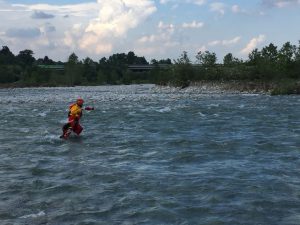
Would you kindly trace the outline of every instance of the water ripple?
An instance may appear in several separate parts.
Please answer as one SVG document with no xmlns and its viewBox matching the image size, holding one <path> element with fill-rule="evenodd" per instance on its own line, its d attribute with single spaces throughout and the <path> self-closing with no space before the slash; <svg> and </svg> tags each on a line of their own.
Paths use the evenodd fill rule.
<svg viewBox="0 0 300 225">
<path fill-rule="evenodd" d="M 300 139 L 299 117 L 300 101 L 296 96 L 280 96 L 224 94 L 206 94 L 175 89 L 160 89 L 150 85 L 138 85 L 134 86 L 115 86 L 93 87 L 13 89 L 0 91 L 0 101 L 7 105 L 0 113 L 3 121 L 0 125 L 0 224 L 125 224 L 298 224 L 300 216 L 300 159 L 299 155 Z M 61 127 L 66 120 L 67 106 L 78 96 L 83 97 L 88 105 L 94 106 L 96 111 L 85 113 L 82 122 L 84 129 L 82 136 L 72 135 L 68 141 L 59 138 Z"/>
</svg>

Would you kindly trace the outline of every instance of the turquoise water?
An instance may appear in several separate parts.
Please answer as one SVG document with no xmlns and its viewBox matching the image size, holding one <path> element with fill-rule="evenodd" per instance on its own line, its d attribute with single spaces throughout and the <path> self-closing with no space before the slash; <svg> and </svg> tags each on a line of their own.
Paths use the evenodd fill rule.
<svg viewBox="0 0 300 225">
<path fill-rule="evenodd" d="M 0 102 L 2 103 L 0 131 L 0 224 L 176 224 L 300 224 L 300 96 L 277 96 L 242 94 L 224 94 L 195 92 L 187 90 L 160 89 L 151 85 L 138 85 L 136 86 L 121 86 L 53 88 L 0 89 Z M 68 105 L 78 97 L 84 98 L 87 106 L 94 106 L 97 110 L 90 112 L 85 112 L 81 123 L 85 129 L 80 137 L 72 136 L 67 141 L 59 139 L 61 128 L 66 119 Z"/>
</svg>

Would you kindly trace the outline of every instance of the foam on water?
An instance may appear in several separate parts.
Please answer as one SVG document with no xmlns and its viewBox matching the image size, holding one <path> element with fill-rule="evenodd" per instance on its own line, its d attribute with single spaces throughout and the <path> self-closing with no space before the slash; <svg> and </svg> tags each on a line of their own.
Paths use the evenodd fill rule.
<svg viewBox="0 0 300 225">
<path fill-rule="evenodd" d="M 46 117 L 48 113 L 49 112 L 42 112 L 37 114 L 41 117 Z"/>
<path fill-rule="evenodd" d="M 44 211 L 40 211 L 40 212 L 36 214 L 32 214 L 26 215 L 20 217 L 21 219 L 34 218 L 45 216 L 46 216 L 45 212 Z"/>
<path fill-rule="evenodd" d="M 169 107 L 163 107 L 165 108 L 157 109 L 157 111 L 161 113 L 170 112 L 171 110 L 171 108 Z"/>
</svg>

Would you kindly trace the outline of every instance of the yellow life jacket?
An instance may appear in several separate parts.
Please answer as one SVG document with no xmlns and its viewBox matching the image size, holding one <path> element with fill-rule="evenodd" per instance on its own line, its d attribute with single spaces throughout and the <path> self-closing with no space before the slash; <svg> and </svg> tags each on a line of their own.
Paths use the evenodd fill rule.
<svg viewBox="0 0 300 225">
<path fill-rule="evenodd" d="M 76 117 L 80 118 L 82 114 L 82 108 L 75 103 L 76 104 L 72 104 L 69 108 L 70 109 L 69 112 L 69 116 Z"/>
</svg>

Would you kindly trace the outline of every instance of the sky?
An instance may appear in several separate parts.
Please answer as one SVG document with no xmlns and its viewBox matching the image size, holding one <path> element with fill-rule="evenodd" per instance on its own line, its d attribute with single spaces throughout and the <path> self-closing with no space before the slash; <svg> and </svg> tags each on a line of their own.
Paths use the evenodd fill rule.
<svg viewBox="0 0 300 225">
<path fill-rule="evenodd" d="M 54 60 L 66 61 L 73 52 L 81 59 L 89 57 L 96 61 L 116 53 L 127 53 L 132 50 L 137 56 L 143 56 L 149 61 L 153 59 L 178 59 L 184 50 L 191 60 L 195 62 L 198 51 L 208 51 L 216 53 L 218 61 L 222 61 L 224 56 L 230 52 L 236 58 L 247 59 L 249 53 L 256 48 L 260 49 L 272 43 L 279 47 L 288 41 L 297 46 L 300 39 L 300 0 L 163 0 L 48 0 L 0 0 L 0 46 L 7 46 L 16 55 L 22 50 L 29 49 L 33 51 L 35 58 L 42 58 L 46 56 Z"/>
</svg>

